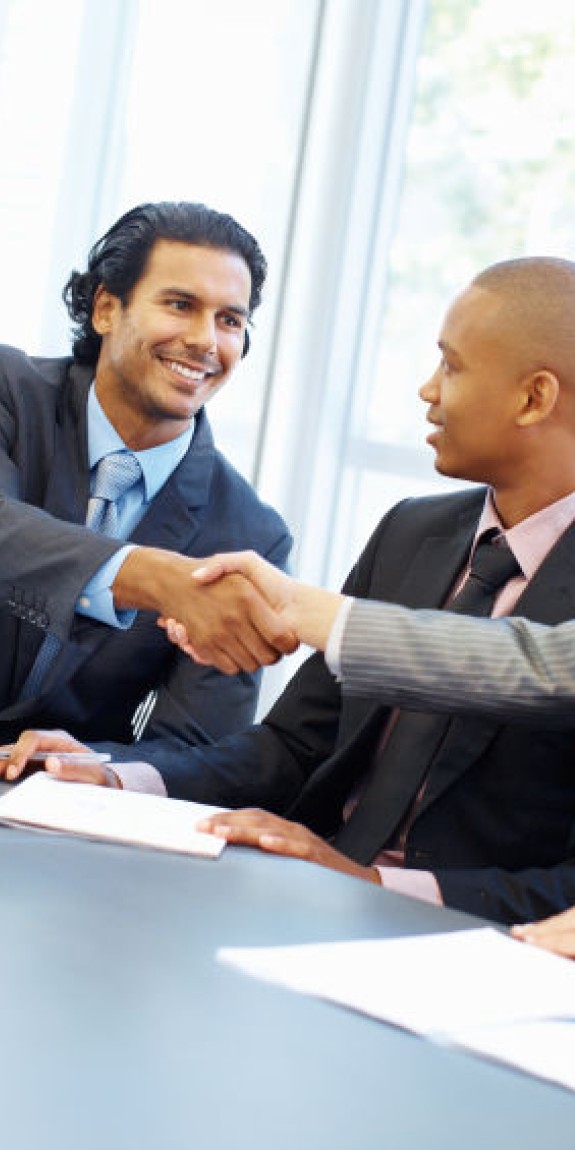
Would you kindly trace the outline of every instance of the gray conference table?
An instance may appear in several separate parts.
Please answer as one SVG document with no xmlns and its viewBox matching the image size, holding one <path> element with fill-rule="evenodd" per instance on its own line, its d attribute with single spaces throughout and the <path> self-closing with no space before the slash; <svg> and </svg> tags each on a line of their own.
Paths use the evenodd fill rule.
<svg viewBox="0 0 575 1150">
<path fill-rule="evenodd" d="M 0 827 L 1 1016 L 2 1052 L 0 1123 L 2 1145 L 17 1150 L 114 1150 L 118 1148 L 220 1150 L 232 1146 L 254 1150 L 343 1150 L 388 1147 L 392 1150 L 572 1149 L 575 1145 L 575 1095 L 492 1063 L 448 1049 L 338 1007 L 259 982 L 213 960 L 220 945 L 258 945 L 383 936 L 470 927 L 478 921 L 380 891 L 368 884 L 300 862 L 229 847 L 217 862 Z"/>
</svg>

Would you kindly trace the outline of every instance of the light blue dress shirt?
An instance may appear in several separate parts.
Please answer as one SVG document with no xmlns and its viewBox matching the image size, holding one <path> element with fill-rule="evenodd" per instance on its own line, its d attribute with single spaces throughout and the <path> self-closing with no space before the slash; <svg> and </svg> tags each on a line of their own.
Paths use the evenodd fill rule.
<svg viewBox="0 0 575 1150">
<path fill-rule="evenodd" d="M 145 513 L 150 503 L 178 465 L 189 448 L 193 434 L 193 425 L 181 435 L 166 443 L 134 454 L 142 467 L 142 478 L 117 502 L 122 538 L 129 537 Z M 135 611 L 116 611 L 111 588 L 117 572 L 134 545 L 130 544 L 121 549 L 96 572 L 86 585 L 76 604 L 76 611 L 106 624 L 125 629 L 130 626 L 135 616 Z M 93 383 L 88 396 L 87 413 L 88 455 L 90 467 L 90 491 L 93 489 L 96 468 L 101 459 L 111 452 L 126 449 L 126 445 L 107 418 L 97 398 Z"/>
</svg>

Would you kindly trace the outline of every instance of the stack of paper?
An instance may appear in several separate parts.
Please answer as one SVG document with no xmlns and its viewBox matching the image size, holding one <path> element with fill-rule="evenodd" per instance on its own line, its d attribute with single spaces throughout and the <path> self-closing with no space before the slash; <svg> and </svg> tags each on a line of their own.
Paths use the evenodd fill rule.
<svg viewBox="0 0 575 1150">
<path fill-rule="evenodd" d="M 575 964 L 517 941 L 495 930 L 484 928 L 435 935 L 272 948 L 220 949 L 218 957 L 252 975 L 346 1006 L 405 1028 L 442 1043 L 462 1046 L 479 1054 L 506 1062 L 575 1090 Z"/>
<path fill-rule="evenodd" d="M 60 781 L 43 772 L 38 772 L 0 797 L 0 821 L 9 823 L 67 832 L 92 838 L 149 846 L 159 849 L 214 858 L 220 856 L 225 844 L 225 840 L 195 830 L 195 823 L 201 818 L 222 809 L 195 803 L 117 789 L 110 789 L 89 784 Z"/>
</svg>

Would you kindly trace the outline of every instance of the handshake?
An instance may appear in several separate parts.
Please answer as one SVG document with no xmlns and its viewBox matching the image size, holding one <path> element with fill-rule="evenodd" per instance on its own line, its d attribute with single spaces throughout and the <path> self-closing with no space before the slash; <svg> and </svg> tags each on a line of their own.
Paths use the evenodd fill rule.
<svg viewBox="0 0 575 1150">
<path fill-rule="evenodd" d="M 340 595 L 300 583 L 267 562 L 254 552 L 223 553 L 204 560 L 194 560 L 155 548 L 138 548 L 131 552 L 120 569 L 113 586 L 115 605 L 120 608 L 130 607 L 154 609 L 170 640 L 198 662 L 211 665 L 230 675 L 275 663 L 282 655 L 292 653 L 301 642 L 324 651 L 331 627 L 344 598 Z"/>
</svg>

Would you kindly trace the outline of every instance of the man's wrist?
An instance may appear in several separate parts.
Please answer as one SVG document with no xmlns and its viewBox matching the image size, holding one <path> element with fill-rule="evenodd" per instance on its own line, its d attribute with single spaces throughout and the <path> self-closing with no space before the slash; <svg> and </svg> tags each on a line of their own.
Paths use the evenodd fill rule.
<svg viewBox="0 0 575 1150">
<path fill-rule="evenodd" d="M 345 598 L 336 592 L 331 592 L 304 584 L 296 584 L 294 605 L 296 630 L 299 640 L 320 651 L 325 650 L 331 628 Z"/>
<path fill-rule="evenodd" d="M 115 606 L 120 609 L 134 608 L 155 611 L 159 613 L 170 613 L 170 604 L 178 593 L 181 594 L 182 579 L 189 579 L 191 596 L 194 590 L 191 573 L 201 562 L 162 549 L 145 547 L 138 547 L 131 551 L 118 571 L 112 587 Z"/>
<path fill-rule="evenodd" d="M 108 766 L 104 767 L 109 787 L 113 789 L 124 789 L 122 781 L 120 777 L 112 767 Z"/>
</svg>

